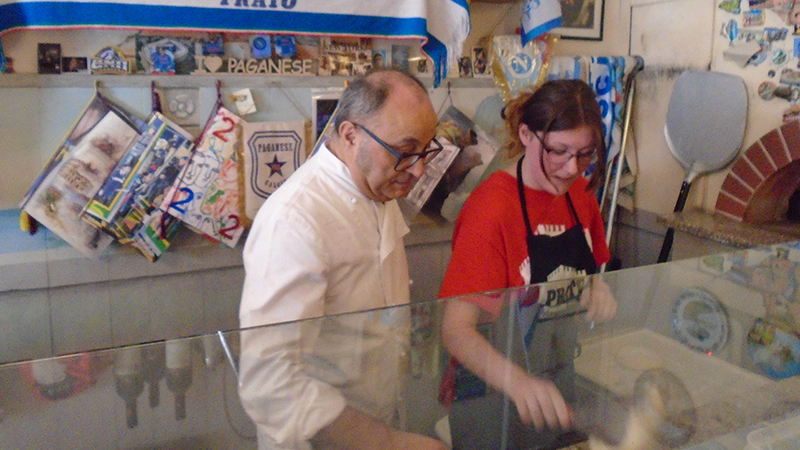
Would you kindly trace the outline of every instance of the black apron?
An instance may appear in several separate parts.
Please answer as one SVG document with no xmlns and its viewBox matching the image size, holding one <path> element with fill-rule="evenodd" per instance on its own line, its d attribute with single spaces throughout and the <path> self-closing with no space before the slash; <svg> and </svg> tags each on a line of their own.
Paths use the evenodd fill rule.
<svg viewBox="0 0 800 450">
<path fill-rule="evenodd" d="M 500 449 L 503 442 L 506 449 L 545 449 L 558 448 L 586 439 L 581 434 L 560 430 L 547 430 L 539 432 L 531 425 L 523 425 L 513 404 L 503 393 L 487 391 L 484 382 L 460 366 L 456 373 L 456 392 L 469 393 L 460 399 L 458 394 L 451 407 L 450 416 L 451 436 L 454 450 Z M 535 323 L 535 336 L 518 329 L 527 347 L 508 356 L 518 365 L 529 368 L 530 372 L 549 379 L 557 385 L 564 398 L 569 402 L 574 401 L 574 360 L 577 343 L 577 328 L 572 325 L 574 317 Z M 530 263 L 530 285 L 545 282 L 550 274 L 562 265 L 584 271 L 587 275 L 597 273 L 597 265 L 584 233 L 582 225 L 568 193 L 566 199 L 576 224 L 558 236 L 534 235 L 528 215 L 521 170 L 522 158 L 517 163 L 518 190 L 523 218 L 526 228 L 526 241 Z M 547 297 L 547 306 L 555 306 L 558 300 Z M 503 423 L 504 409 L 509 423 Z M 497 341 L 506 340 L 505 335 Z M 497 328 L 507 328 L 507 324 Z"/>
<path fill-rule="evenodd" d="M 565 194 L 568 205 L 576 224 L 558 236 L 534 235 L 530 224 L 524 192 L 524 186 L 522 178 L 522 163 L 523 157 L 517 162 L 517 171 L 518 189 L 523 218 L 526 228 L 526 239 L 530 262 L 530 285 L 547 281 L 547 277 L 557 268 L 562 265 L 585 271 L 586 275 L 596 273 L 597 267 L 593 254 L 584 234 L 583 227 L 568 193 Z"/>
</svg>

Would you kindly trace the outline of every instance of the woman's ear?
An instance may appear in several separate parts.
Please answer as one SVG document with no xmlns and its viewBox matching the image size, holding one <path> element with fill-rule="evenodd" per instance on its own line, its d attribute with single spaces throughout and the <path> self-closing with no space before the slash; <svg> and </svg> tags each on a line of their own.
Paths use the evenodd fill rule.
<svg viewBox="0 0 800 450">
<path fill-rule="evenodd" d="M 518 130 L 520 140 L 524 147 L 528 147 L 533 141 L 533 140 L 537 139 L 533 134 L 534 132 L 530 130 L 526 124 L 520 123 Z"/>
</svg>

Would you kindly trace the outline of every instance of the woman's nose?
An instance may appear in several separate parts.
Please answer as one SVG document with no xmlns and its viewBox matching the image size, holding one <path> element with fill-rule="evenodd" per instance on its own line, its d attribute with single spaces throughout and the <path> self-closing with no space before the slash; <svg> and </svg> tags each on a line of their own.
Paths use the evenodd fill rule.
<svg viewBox="0 0 800 450">
<path fill-rule="evenodd" d="M 580 171 L 580 167 L 578 163 L 578 158 L 576 155 L 572 155 L 564 164 L 561 168 L 571 174 L 577 173 Z"/>
</svg>

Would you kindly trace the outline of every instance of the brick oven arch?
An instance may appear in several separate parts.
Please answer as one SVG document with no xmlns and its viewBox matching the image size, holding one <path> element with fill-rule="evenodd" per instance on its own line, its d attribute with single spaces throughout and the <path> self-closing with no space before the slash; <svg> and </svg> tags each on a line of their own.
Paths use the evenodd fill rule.
<svg viewBox="0 0 800 450">
<path fill-rule="evenodd" d="M 722 185 L 715 207 L 716 212 L 722 216 L 736 221 L 748 223 L 761 223 L 786 220 L 790 197 L 800 188 L 800 121 L 791 121 L 765 134 L 737 158 Z"/>
</svg>

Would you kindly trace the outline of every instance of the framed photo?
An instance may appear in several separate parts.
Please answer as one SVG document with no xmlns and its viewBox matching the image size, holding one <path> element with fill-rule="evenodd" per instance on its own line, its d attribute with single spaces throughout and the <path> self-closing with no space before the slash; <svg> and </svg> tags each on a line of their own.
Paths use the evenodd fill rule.
<svg viewBox="0 0 800 450">
<path fill-rule="evenodd" d="M 85 57 L 62 57 L 62 72 L 88 73 L 88 59 Z"/>
<path fill-rule="evenodd" d="M 315 143 L 313 150 L 315 151 L 319 145 L 323 136 L 329 136 L 330 131 L 328 126 L 335 111 L 342 93 L 343 89 L 338 89 L 334 91 L 312 94 L 312 138 Z"/>
<path fill-rule="evenodd" d="M 59 74 L 62 72 L 61 63 L 61 45 L 57 43 L 38 43 L 38 50 L 37 54 L 38 64 L 38 74 Z"/>
<path fill-rule="evenodd" d="M 597 40 L 602 40 L 603 30 L 603 22 L 604 0 L 560 0 L 562 13 L 562 27 L 553 29 L 552 33 L 557 34 L 566 39 Z"/>
<path fill-rule="evenodd" d="M 488 52 L 486 48 L 482 47 L 474 47 L 472 51 L 473 77 L 489 77 L 492 75 L 488 59 Z"/>
<path fill-rule="evenodd" d="M 471 59 L 468 55 L 463 57 L 459 58 L 458 64 L 459 70 L 459 76 L 462 78 L 473 78 L 472 68 L 472 64 Z"/>
</svg>

